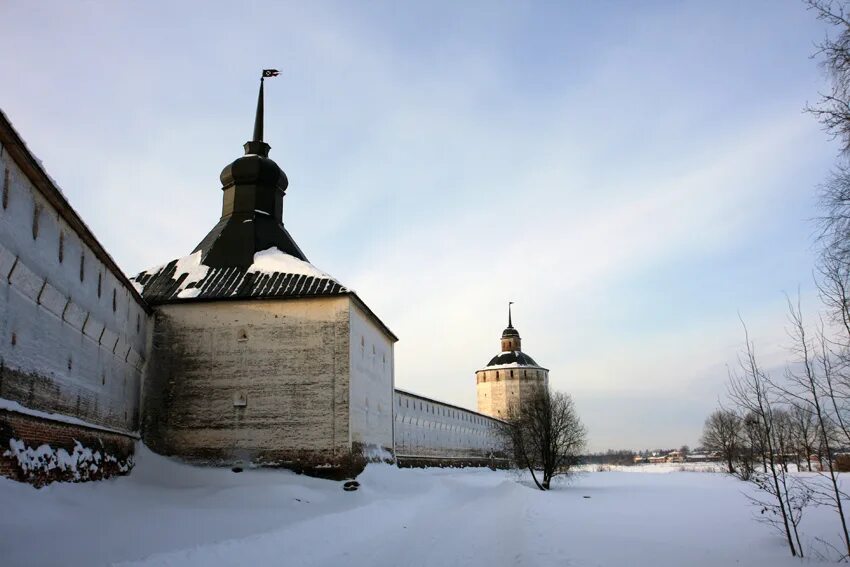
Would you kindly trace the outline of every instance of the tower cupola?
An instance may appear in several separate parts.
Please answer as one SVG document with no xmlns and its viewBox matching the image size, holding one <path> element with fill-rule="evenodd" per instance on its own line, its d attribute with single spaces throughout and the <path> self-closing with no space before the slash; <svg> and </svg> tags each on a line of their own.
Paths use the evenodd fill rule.
<svg viewBox="0 0 850 567">
<path fill-rule="evenodd" d="M 511 306 L 513 302 L 509 302 L 509 315 L 507 328 L 503 331 L 501 341 L 501 348 L 502 352 L 506 352 L 521 351 L 521 338 L 517 330 L 512 325 L 512 321 Z"/>
<path fill-rule="evenodd" d="M 220 176 L 223 194 L 222 214 L 220 220 L 192 252 L 202 251 L 201 263 L 211 267 L 237 267 L 246 268 L 254 263 L 254 253 L 274 247 L 305 262 L 307 258 L 283 226 L 283 199 L 289 181 L 279 166 L 268 157 L 270 146 L 263 139 L 264 107 L 264 78 L 277 76 L 277 70 L 263 70 L 259 91 L 252 139 L 244 144 L 245 154 L 224 168 Z"/>
</svg>

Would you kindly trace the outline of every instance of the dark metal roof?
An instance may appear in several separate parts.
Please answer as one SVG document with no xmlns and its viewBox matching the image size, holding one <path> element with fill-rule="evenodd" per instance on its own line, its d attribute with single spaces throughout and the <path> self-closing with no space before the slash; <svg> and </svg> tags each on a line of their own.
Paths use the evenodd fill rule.
<svg viewBox="0 0 850 567">
<path fill-rule="evenodd" d="M 353 291 L 331 278 L 314 277 L 301 274 L 252 272 L 239 267 L 219 268 L 209 267 L 206 276 L 196 282 L 188 281 L 188 274 L 181 274 L 175 278 L 178 260 L 174 260 L 163 267 L 150 271 L 144 271 L 130 280 L 144 287 L 140 293 L 148 305 L 157 305 L 203 301 L 247 299 L 291 299 L 348 295 L 360 309 L 382 329 L 394 341 L 399 340 L 396 336 Z M 185 293 L 180 297 L 182 291 L 196 289 L 201 291 Z"/>
<path fill-rule="evenodd" d="M 516 363 L 520 366 L 539 366 L 530 356 L 520 351 L 510 351 L 506 352 L 502 352 L 491 359 L 486 367 L 510 364 Z"/>
<path fill-rule="evenodd" d="M 320 278 L 301 274 L 250 272 L 245 268 L 235 267 L 218 268 L 210 267 L 205 277 L 198 281 L 186 282 L 188 274 L 176 275 L 177 259 L 154 272 L 142 272 L 132 279 L 143 287 L 142 296 L 151 305 L 203 300 L 257 298 L 291 298 L 342 295 L 351 292 L 338 282 L 330 278 Z"/>
<path fill-rule="evenodd" d="M 502 338 L 518 337 L 520 336 L 517 330 L 511 326 L 509 326 L 504 330 L 502 334 Z"/>
</svg>

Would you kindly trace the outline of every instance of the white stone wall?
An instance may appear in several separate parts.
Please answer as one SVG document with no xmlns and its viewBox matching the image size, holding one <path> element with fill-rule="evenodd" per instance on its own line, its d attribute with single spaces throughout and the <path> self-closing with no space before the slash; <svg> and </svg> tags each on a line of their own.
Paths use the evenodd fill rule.
<svg viewBox="0 0 850 567">
<path fill-rule="evenodd" d="M 528 399 L 535 393 L 540 386 L 548 384 L 548 370 L 540 367 L 499 367 L 480 370 L 476 372 L 477 408 L 480 413 L 502 419 L 507 417 L 509 409 L 512 405 L 519 404 Z"/>
<path fill-rule="evenodd" d="M 343 296 L 280 300 L 230 300 L 173 304 L 157 306 L 152 352 L 144 393 L 144 438 L 156 452 L 207 462 L 253 461 L 267 464 L 296 462 L 311 466 L 341 461 L 350 458 L 349 407 L 349 315 L 351 298 Z"/>
<path fill-rule="evenodd" d="M 147 353 L 148 315 L 127 286 L 105 266 L 51 205 L 4 148 L 0 147 L 0 397 L 13 400 L 30 408 L 68 415 L 123 431 L 132 432 L 138 429 L 141 379 Z"/>
<path fill-rule="evenodd" d="M 450 459 L 486 458 L 501 451 L 502 444 L 498 434 L 498 421 L 472 411 L 433 400 L 400 390 L 396 390 L 394 398 L 395 428 L 395 451 L 397 457 Z"/>
<path fill-rule="evenodd" d="M 393 439 L 394 339 L 388 336 L 355 302 L 350 302 L 350 397 L 351 441 L 362 445 L 367 455 L 378 457 L 385 455 L 393 450 Z"/>
</svg>

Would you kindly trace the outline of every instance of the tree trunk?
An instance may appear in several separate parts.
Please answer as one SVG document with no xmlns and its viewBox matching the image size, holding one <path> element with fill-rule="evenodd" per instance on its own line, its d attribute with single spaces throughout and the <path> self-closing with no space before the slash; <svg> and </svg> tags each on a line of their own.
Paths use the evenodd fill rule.
<svg viewBox="0 0 850 567">
<path fill-rule="evenodd" d="M 537 480 L 534 470 L 533 466 L 529 466 L 528 468 L 535 483 L 538 488 L 542 491 L 548 490 Z"/>
</svg>

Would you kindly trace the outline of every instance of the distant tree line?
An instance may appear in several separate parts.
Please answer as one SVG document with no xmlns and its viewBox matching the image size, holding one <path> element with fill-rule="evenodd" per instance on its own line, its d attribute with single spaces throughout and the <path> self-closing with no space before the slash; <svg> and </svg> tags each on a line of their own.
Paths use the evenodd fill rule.
<svg viewBox="0 0 850 567">
<path fill-rule="evenodd" d="M 601 452 L 594 452 L 585 454 L 580 457 L 581 464 L 598 465 L 607 465 L 620 466 L 635 465 L 637 456 L 646 461 L 650 456 L 661 455 L 667 455 L 671 453 L 678 452 L 681 457 L 686 458 L 692 454 L 699 455 L 705 453 L 701 447 L 692 451 L 687 444 L 677 448 L 666 448 L 646 449 L 637 451 L 629 449 L 611 449 Z"/>
<path fill-rule="evenodd" d="M 589 453 L 581 456 L 581 460 L 582 464 L 606 465 L 633 465 L 634 459 L 638 454 L 636 451 L 623 449 L 621 450 L 608 450 L 604 452 Z"/>
</svg>

